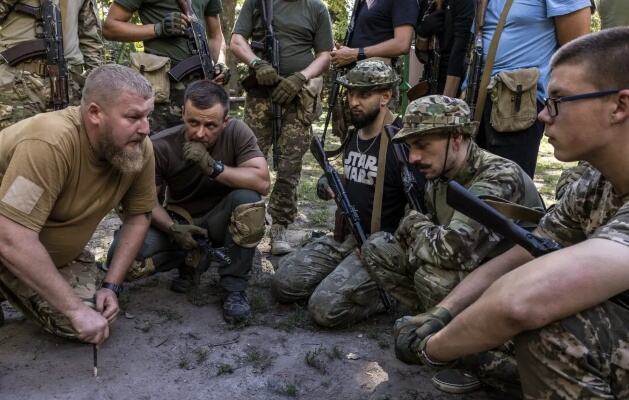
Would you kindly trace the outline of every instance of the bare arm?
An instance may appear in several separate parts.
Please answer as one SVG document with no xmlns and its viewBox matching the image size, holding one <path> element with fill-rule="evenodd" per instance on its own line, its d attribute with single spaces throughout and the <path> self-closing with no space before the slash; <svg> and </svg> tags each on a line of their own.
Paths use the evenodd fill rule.
<svg viewBox="0 0 629 400">
<path fill-rule="evenodd" d="M 366 57 L 378 57 L 391 58 L 406 54 L 410 51 L 411 42 L 414 31 L 414 27 L 410 25 L 403 25 L 394 28 L 394 37 L 383 42 L 370 46 L 364 48 Z M 356 61 L 358 56 L 358 49 L 341 46 L 331 52 L 331 59 L 334 66 L 339 67 L 344 66 Z"/>
<path fill-rule="evenodd" d="M 456 97 L 461 79 L 460 77 L 451 75 L 447 75 L 443 95 L 451 97 Z"/>
<path fill-rule="evenodd" d="M 235 56 L 242 62 L 248 65 L 250 64 L 252 60 L 256 58 L 255 54 L 251 48 L 246 38 L 240 34 L 236 33 L 233 33 L 231 38 L 230 45 L 230 49 Z"/>
<path fill-rule="evenodd" d="M 214 179 L 219 182 L 230 187 L 254 190 L 263 195 L 267 195 L 270 187 L 270 176 L 268 166 L 264 157 L 255 157 L 243 163 L 236 167 L 225 166 L 224 171 Z"/>
<path fill-rule="evenodd" d="M 103 36 L 109 40 L 124 42 L 131 42 L 142 41 L 157 38 L 154 29 L 154 24 L 139 25 L 129 22 L 132 16 L 131 12 L 116 3 L 112 3 L 107 16 L 103 25 Z"/>
<path fill-rule="evenodd" d="M 39 234 L 0 215 L 0 259 L 10 272 L 45 299 L 54 308 L 67 317 L 77 334 L 79 339 L 92 343 L 102 343 L 109 335 L 108 323 L 106 318 L 82 302 L 58 271 L 48 253 L 39 239 Z"/>
<path fill-rule="evenodd" d="M 619 293 L 629 289 L 629 270 L 626 266 L 626 261 L 629 257 L 629 247 L 604 239 L 591 239 L 536 259 L 500 278 L 480 298 L 428 341 L 427 351 L 432 360 L 451 360 L 469 354 L 494 348 L 522 331 L 536 329 L 599 304 Z"/>
<path fill-rule="evenodd" d="M 206 31 L 207 39 L 212 59 L 216 61 L 216 62 L 225 63 L 225 54 L 226 46 L 223 34 L 222 32 L 220 18 L 217 16 L 205 16 L 206 27 Z"/>
<path fill-rule="evenodd" d="M 578 37 L 586 34 L 590 32 L 591 12 L 589 6 L 566 15 L 554 17 L 557 39 L 560 46 Z"/>
<path fill-rule="evenodd" d="M 303 70 L 299 72 L 307 79 L 312 79 L 317 77 L 329 70 L 330 66 L 330 52 L 326 51 L 324 52 L 316 53 L 315 59 Z"/>
</svg>

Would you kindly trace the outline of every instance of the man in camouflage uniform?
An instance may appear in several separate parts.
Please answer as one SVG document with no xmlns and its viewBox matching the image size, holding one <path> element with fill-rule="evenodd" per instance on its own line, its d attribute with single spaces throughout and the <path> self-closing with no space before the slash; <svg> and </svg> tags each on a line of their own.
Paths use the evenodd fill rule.
<svg viewBox="0 0 629 400">
<path fill-rule="evenodd" d="M 629 58 L 629 28 L 615 28 L 583 36 L 565 45 L 553 56 L 548 90 L 551 96 L 562 96 L 548 99 L 539 117 L 546 125 L 545 132 L 554 148 L 554 154 L 561 161 L 583 160 L 589 163 L 579 178 L 567 187 L 559 202 L 539 223 L 536 234 L 559 242 L 564 248 L 535 259 L 518 245 L 484 265 L 462 282 L 439 307 L 455 317 L 450 323 L 428 314 L 417 317 L 419 327 L 409 332 L 409 349 L 428 365 L 442 366 L 462 357 L 496 347 L 510 338 L 514 338 L 523 394 L 526 399 L 620 399 L 629 398 L 629 255 L 629 161 L 624 150 L 629 147 L 629 79 L 625 71 Z"/>
<path fill-rule="evenodd" d="M 282 107 L 281 131 L 277 140 L 278 163 L 272 167 L 278 172 L 269 202 L 269 211 L 272 218 L 271 237 L 271 253 L 275 255 L 285 254 L 293 250 L 286 238 L 286 227 L 293 222 L 297 213 L 297 189 L 300 177 L 303 157 L 310 143 L 311 125 L 321 112 L 320 97 L 323 83 L 321 75 L 329 69 L 333 38 L 328 10 L 321 0 L 273 0 L 273 25 L 279 44 L 279 72 L 269 62 L 256 55 L 247 40 L 259 41 L 264 38 L 265 30 L 257 0 L 246 0 L 233 30 L 230 49 L 239 60 L 249 65 L 255 75 L 256 87 L 248 89 L 245 105 L 245 121 L 255 132 L 262 152 L 267 155 L 271 149 L 273 128 L 272 102 Z"/>
<path fill-rule="evenodd" d="M 69 81 L 69 96 L 71 105 L 79 105 L 82 86 L 88 72 L 102 64 L 104 56 L 104 46 L 102 41 L 100 20 L 98 19 L 95 0 L 59 0 L 62 21 L 64 53 L 68 69 Z M 45 67 L 45 58 L 26 60 L 13 67 L 6 64 L 0 64 L 0 130 L 23 119 L 52 109 L 50 93 L 50 82 L 44 71 Z M 0 0 L 0 52 L 25 41 L 35 39 L 38 22 L 32 16 L 13 10 L 17 3 L 39 8 L 40 0 Z"/>
<path fill-rule="evenodd" d="M 362 259 L 371 276 L 388 292 L 412 309 L 428 310 L 440 301 L 468 274 L 479 266 L 483 261 L 504 251 L 506 243 L 499 237 L 481 224 L 456 211 L 446 203 L 447 180 L 452 179 L 464 186 L 477 196 L 489 196 L 528 207 L 543 209 L 543 204 L 533 182 L 516 163 L 482 150 L 471 140 L 478 124 L 471 121 L 469 108 L 463 100 L 432 94 L 409 103 L 404 119 L 404 126 L 395 136 L 394 141 L 404 141 L 410 145 L 409 163 L 414 164 L 427 178 L 425 193 L 426 211 L 422 213 L 413 210 L 404 218 L 394 234 L 380 232 L 372 235 L 362 247 Z"/>
<path fill-rule="evenodd" d="M 347 88 L 354 129 L 347 134 L 348 139 L 343 145 L 345 189 L 351 203 L 357 210 L 365 234 L 381 230 L 388 232 L 394 231 L 403 215 L 406 204 L 400 169 L 393 153 L 393 146 L 384 130 L 384 124 L 393 124 L 398 130 L 401 126 L 401 119 L 394 116 L 387 106 L 392 97 L 393 88 L 399 80 L 392 68 L 381 61 L 366 60 L 360 62 L 344 76 L 339 79 L 340 84 Z M 275 297 L 283 303 L 309 299 L 309 312 L 317 323 L 325 327 L 348 326 L 384 309 L 378 294 L 376 285 L 365 270 L 356 251 L 357 242 L 351 233 L 345 235 L 341 228 L 340 235 L 327 235 L 311 242 L 295 252 L 281 259 L 272 281 L 272 287 Z M 379 227 L 373 220 L 374 206 L 378 180 L 369 182 L 360 178 L 362 171 L 377 177 L 379 168 L 384 168 L 381 209 L 376 211 L 381 215 Z M 330 200 L 329 188 L 326 177 L 322 176 L 317 184 L 317 193 L 323 200 Z M 376 168 L 357 168 L 363 158 L 362 165 L 369 163 Z M 387 146 L 385 157 L 380 158 L 380 146 Z M 368 150 L 360 151 L 359 143 Z M 417 181 L 423 182 L 418 176 Z"/>
<path fill-rule="evenodd" d="M 185 89 L 189 83 L 203 78 L 202 72 L 193 72 L 182 78 L 180 82 L 173 81 L 167 76 L 168 68 L 164 67 L 168 63 L 171 69 L 182 61 L 194 55 L 186 33 L 189 18 L 181 12 L 177 0 L 113 0 L 103 26 L 103 31 L 105 38 L 112 41 L 129 42 L 143 42 L 144 52 L 152 56 L 136 63 L 132 62 L 132 66 L 141 70 L 143 65 L 147 75 L 160 75 L 152 84 L 158 83 L 161 90 L 165 80 L 169 84 L 163 96 L 156 96 L 155 110 L 151 117 L 151 132 L 158 132 L 181 123 L 181 111 Z M 214 82 L 226 84 L 229 76 L 229 71 L 225 64 L 225 44 L 219 16 L 222 10 L 221 0 L 192 0 L 192 10 L 205 28 L 210 55 L 215 63 L 215 75 Z M 130 20 L 136 11 L 142 24 L 137 24 Z"/>
<path fill-rule="evenodd" d="M 154 184 L 154 159 L 151 143 L 146 138 L 149 132 L 148 117 L 153 107 L 153 93 L 149 82 L 131 69 L 116 64 L 95 68 L 86 79 L 81 106 L 33 116 L 0 132 L 0 299 L 5 299 L 48 332 L 66 338 L 98 344 L 108 338 L 110 325 L 119 313 L 118 297 L 124 276 L 148 229 L 156 197 Z M 118 204 L 122 204 L 127 212 L 121 230 L 121 244 L 108 271 L 104 277 L 94 263 L 76 261 L 102 218 Z"/>
</svg>

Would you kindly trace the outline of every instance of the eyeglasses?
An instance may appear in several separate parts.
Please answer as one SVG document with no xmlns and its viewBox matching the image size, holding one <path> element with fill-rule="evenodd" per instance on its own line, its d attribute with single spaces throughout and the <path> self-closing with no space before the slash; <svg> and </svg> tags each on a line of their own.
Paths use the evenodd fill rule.
<svg viewBox="0 0 629 400">
<path fill-rule="evenodd" d="M 603 91 L 593 92 L 571 96 L 567 96 L 555 98 L 552 97 L 548 98 L 544 98 L 544 104 L 548 110 L 549 116 L 553 118 L 557 116 L 559 112 L 558 105 L 563 102 L 567 102 L 585 99 L 597 98 L 606 96 L 617 93 L 621 90 L 609 90 Z"/>
</svg>

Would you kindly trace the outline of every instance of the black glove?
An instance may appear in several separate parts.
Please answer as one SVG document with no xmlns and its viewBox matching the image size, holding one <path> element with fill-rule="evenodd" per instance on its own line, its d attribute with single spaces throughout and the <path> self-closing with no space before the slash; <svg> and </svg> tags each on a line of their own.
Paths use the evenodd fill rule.
<svg viewBox="0 0 629 400">
<path fill-rule="evenodd" d="M 444 30 L 445 14 L 445 10 L 437 10 L 427 15 L 420 23 L 416 32 L 420 37 L 426 38 L 436 34 Z"/>
<path fill-rule="evenodd" d="M 187 22 L 184 18 L 183 14 L 179 12 L 173 12 L 168 14 L 163 18 L 161 22 L 154 24 L 154 30 L 157 37 L 164 37 L 179 36 L 184 35 L 187 27 Z"/>
<path fill-rule="evenodd" d="M 448 310 L 442 307 L 436 307 L 424 313 L 416 316 L 408 317 L 404 317 L 397 320 L 394 326 L 394 333 L 396 357 L 407 364 L 420 364 L 421 362 L 418 353 L 423 340 L 440 330 L 451 321 L 452 318 Z"/>
<path fill-rule="evenodd" d="M 229 68 L 223 63 L 217 62 L 219 63 L 214 64 L 214 72 L 217 77 L 222 74 L 223 74 L 223 78 L 220 84 L 224 85 L 228 84 L 231 77 L 231 72 Z"/>
</svg>

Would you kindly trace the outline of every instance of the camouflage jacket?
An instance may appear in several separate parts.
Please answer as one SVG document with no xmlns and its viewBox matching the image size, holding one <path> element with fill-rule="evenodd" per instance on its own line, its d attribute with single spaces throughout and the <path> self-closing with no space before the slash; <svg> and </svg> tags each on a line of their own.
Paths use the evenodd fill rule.
<svg viewBox="0 0 629 400">
<path fill-rule="evenodd" d="M 427 181 L 425 193 L 426 215 L 412 211 L 405 217 L 396 232 L 396 237 L 406 248 L 408 260 L 411 265 L 430 264 L 438 268 L 467 271 L 473 270 L 487 257 L 494 256 L 501 238 L 477 222 L 456 211 L 446 203 L 446 194 L 447 182 L 440 180 Z M 468 156 L 464 165 L 453 179 L 464 186 L 477 196 L 490 195 L 530 207 L 543 207 L 532 180 L 513 162 L 480 149 L 475 143 L 471 142 Z"/>
</svg>

